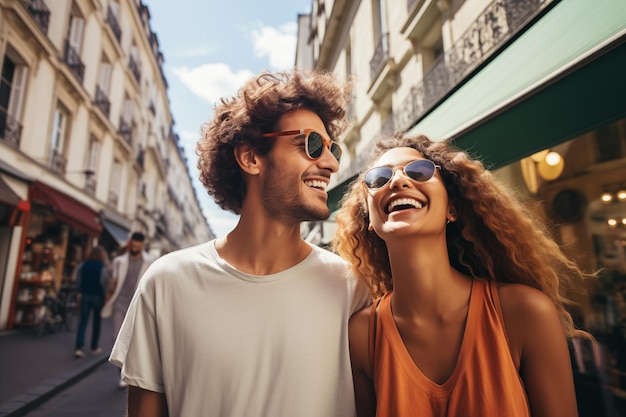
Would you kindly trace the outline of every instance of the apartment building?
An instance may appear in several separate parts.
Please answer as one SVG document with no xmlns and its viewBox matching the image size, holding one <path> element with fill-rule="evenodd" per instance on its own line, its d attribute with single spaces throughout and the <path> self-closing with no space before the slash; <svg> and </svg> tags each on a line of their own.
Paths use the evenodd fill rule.
<svg viewBox="0 0 626 417">
<path fill-rule="evenodd" d="M 187 161 L 173 127 L 174 121 L 169 106 L 166 81 L 162 67 L 164 60 L 156 34 L 151 30 L 149 8 L 139 0 L 0 0 L 0 60 L 2 67 L 0 96 L 0 329 L 32 324 L 43 287 L 50 284 L 57 288 L 71 280 L 75 266 L 83 259 L 91 246 L 101 243 L 112 255 L 125 243 L 131 231 L 142 231 L 147 237 L 147 248 L 154 256 L 211 239 L 213 234 L 204 217 L 187 168 Z"/>
<path fill-rule="evenodd" d="M 299 16 L 297 66 L 335 71 L 340 77 L 353 79 L 355 87 L 349 116 L 351 124 L 342 139 L 345 154 L 328 196 L 332 212 L 348 186 L 369 162 L 372 145 L 382 132 L 396 131 L 425 134 L 435 140 L 447 140 L 484 161 L 485 165 L 540 207 L 564 250 L 587 271 L 603 270 L 600 278 L 589 280 L 576 298 L 582 307 L 576 314 L 577 324 L 589 329 L 602 340 L 611 340 L 606 348 L 607 373 L 611 388 L 619 398 L 626 397 L 626 260 L 626 97 L 626 8 L 622 0 L 366 0 L 312 0 L 311 13 Z M 313 242 L 324 245 L 332 238 L 334 222 L 312 224 L 306 234 Z"/>
</svg>

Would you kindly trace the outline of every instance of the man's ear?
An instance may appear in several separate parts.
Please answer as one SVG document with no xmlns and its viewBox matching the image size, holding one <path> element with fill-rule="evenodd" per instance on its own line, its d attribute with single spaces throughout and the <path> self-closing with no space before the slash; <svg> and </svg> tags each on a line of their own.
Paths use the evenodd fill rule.
<svg viewBox="0 0 626 417">
<path fill-rule="evenodd" d="M 257 175 L 260 171 L 260 160 L 250 145 L 251 144 L 244 143 L 236 146 L 234 150 L 234 155 L 236 160 L 239 165 L 244 172 L 250 175 Z"/>
</svg>

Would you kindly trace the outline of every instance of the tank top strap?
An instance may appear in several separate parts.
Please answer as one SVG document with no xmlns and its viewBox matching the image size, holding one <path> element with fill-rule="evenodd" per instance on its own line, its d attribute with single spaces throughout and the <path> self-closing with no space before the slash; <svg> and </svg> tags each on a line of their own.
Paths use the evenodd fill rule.
<svg viewBox="0 0 626 417">
<path fill-rule="evenodd" d="M 488 302 L 490 308 L 492 308 L 498 319 L 502 327 L 507 344 L 510 346 L 510 342 L 508 334 L 506 328 L 504 320 L 498 293 L 496 281 L 491 281 L 491 280 L 487 282 L 486 289 L 487 298 Z"/>
<path fill-rule="evenodd" d="M 383 296 L 376 299 L 372 305 L 370 313 L 369 326 L 368 337 L 369 341 L 368 345 L 370 372 L 373 373 L 374 365 L 374 360 L 375 354 L 374 354 L 376 342 L 376 335 L 378 316 L 377 312 L 378 308 L 380 302 L 384 296 Z"/>
</svg>

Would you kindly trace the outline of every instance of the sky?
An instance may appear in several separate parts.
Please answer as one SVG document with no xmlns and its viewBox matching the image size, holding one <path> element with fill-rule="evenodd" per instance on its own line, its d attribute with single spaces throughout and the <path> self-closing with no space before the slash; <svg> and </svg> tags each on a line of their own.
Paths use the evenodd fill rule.
<svg viewBox="0 0 626 417">
<path fill-rule="evenodd" d="M 232 97 L 245 81 L 263 70 L 282 70 L 292 68 L 295 62 L 297 23 L 298 14 L 308 14 L 313 0 L 218 0 L 142 0 L 149 7 L 151 28 L 158 36 L 160 49 L 164 56 L 164 70 L 168 85 L 168 95 L 172 114 L 175 122 L 174 130 L 178 135 L 188 161 L 190 175 L 202 209 L 214 234 L 218 237 L 224 237 L 237 224 L 238 216 L 221 210 L 208 195 L 198 179 L 195 150 L 201 125 L 212 117 L 214 104 L 222 97 Z"/>
</svg>

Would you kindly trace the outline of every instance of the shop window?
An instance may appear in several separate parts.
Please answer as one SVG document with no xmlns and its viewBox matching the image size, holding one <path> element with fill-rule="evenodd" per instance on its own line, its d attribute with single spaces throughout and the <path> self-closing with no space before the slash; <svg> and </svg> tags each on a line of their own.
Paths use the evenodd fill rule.
<svg viewBox="0 0 626 417">
<path fill-rule="evenodd" d="M 576 288 L 569 289 L 568 295 L 575 303 L 570 310 L 577 326 L 591 333 L 598 343 L 592 350 L 573 345 L 572 354 L 576 360 L 575 373 L 579 403 L 582 407 L 581 416 L 592 415 L 602 417 L 618 415 L 610 411 L 625 406 L 626 392 L 626 118 L 525 158 L 518 164 L 502 168 L 495 173 L 518 190 L 527 190 L 527 196 L 535 199 L 538 217 L 546 217 L 553 228 L 553 234 L 567 256 L 574 260 L 585 272 L 597 274 L 586 279 Z M 552 151 L 558 151 L 562 158 L 562 164 L 557 175 L 552 176 L 545 158 Z M 593 405 L 588 400 L 592 393 L 596 395 Z M 580 365 L 583 361 L 585 365 L 581 371 Z"/>
</svg>

